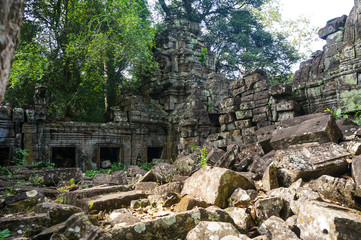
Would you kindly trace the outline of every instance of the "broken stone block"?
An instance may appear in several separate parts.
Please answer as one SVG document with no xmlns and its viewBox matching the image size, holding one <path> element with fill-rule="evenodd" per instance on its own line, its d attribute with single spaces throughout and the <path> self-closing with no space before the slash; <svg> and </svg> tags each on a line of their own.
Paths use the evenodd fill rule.
<svg viewBox="0 0 361 240">
<path fill-rule="evenodd" d="M 264 222 L 262 224 L 258 229 L 258 232 L 263 235 L 265 235 L 269 238 L 273 240 L 286 240 L 284 239 L 291 240 L 298 240 L 301 238 L 298 238 L 296 234 L 290 230 L 284 220 L 276 216 L 272 216 Z"/>
<path fill-rule="evenodd" d="M 217 148 L 213 148 L 208 154 L 207 156 L 208 158 L 208 162 L 212 165 L 221 159 L 222 157 L 225 153 L 226 152 L 221 149 Z"/>
<path fill-rule="evenodd" d="M 354 199 L 355 189 L 355 183 L 352 181 L 346 179 L 334 177 L 326 175 L 324 175 L 319 178 L 308 183 L 308 187 L 317 192 L 321 195 L 323 199 L 332 200 L 330 201 L 337 202 L 345 207 L 355 208 L 357 205 Z"/>
<path fill-rule="evenodd" d="M 354 180 L 356 187 L 356 195 L 360 197 L 361 197 L 361 155 L 357 156 L 354 156 L 352 160 L 352 166 L 351 164 L 352 172 L 352 176 Z"/>
<path fill-rule="evenodd" d="M 277 197 L 271 197 L 273 198 L 260 199 L 256 201 L 253 207 L 254 208 L 257 221 L 262 222 L 266 220 L 272 216 L 275 216 L 280 217 L 281 211 L 284 206 L 284 202 L 281 198 Z"/>
<path fill-rule="evenodd" d="M 152 190 L 153 194 L 162 195 L 169 193 L 181 193 L 183 187 L 183 183 L 181 182 L 172 182 L 170 183 L 164 184 L 160 186 L 157 186 L 153 191 Z"/>
<path fill-rule="evenodd" d="M 127 172 L 125 171 L 115 171 L 111 173 L 111 177 L 110 184 L 118 185 L 119 184 L 128 184 L 127 177 Z"/>
<path fill-rule="evenodd" d="M 246 208 L 230 207 L 225 210 L 230 216 L 231 216 L 234 221 L 234 223 L 242 233 L 246 233 L 251 227 L 253 224 L 253 222 L 251 216 L 247 213 L 247 209 Z"/>
<path fill-rule="evenodd" d="M 188 240 L 209 239 L 222 239 L 227 236 L 233 236 L 241 238 L 242 237 L 240 233 L 231 223 L 214 222 L 204 221 L 200 221 L 197 226 L 190 231 L 187 235 L 186 239 Z"/>
<path fill-rule="evenodd" d="M 277 169 L 275 164 L 273 163 L 271 163 L 267 168 L 265 172 L 264 173 L 262 180 L 262 186 L 266 191 L 270 191 L 271 190 L 279 187 L 278 180 Z"/>
<path fill-rule="evenodd" d="M 347 171 L 348 166 L 347 157 L 349 154 L 345 149 L 334 143 L 329 143 L 321 144 L 316 143 L 312 144 L 306 144 L 290 147 L 284 150 L 277 150 L 274 156 L 273 160 L 277 166 L 279 183 L 282 185 L 288 186 L 299 178 L 308 179 L 316 178 L 323 175 L 335 175 Z"/>
<path fill-rule="evenodd" d="M 4 204 L 6 209 L 10 209 L 13 211 L 21 211 L 24 209 L 28 209 L 32 208 L 37 204 L 42 202 L 45 200 L 44 195 L 39 192 L 35 190 L 31 190 L 31 191 L 24 192 L 13 195 L 11 195 L 5 198 Z"/>
<path fill-rule="evenodd" d="M 179 213 L 180 212 L 184 212 L 190 210 L 191 210 L 196 207 L 200 207 L 204 208 L 208 207 L 208 204 L 205 202 L 201 200 L 195 198 L 189 195 L 185 195 L 181 200 L 174 208 L 175 211 Z"/>
<path fill-rule="evenodd" d="M 142 239 L 146 240 L 157 239 L 163 239 L 167 240 L 174 239 L 185 239 L 188 232 L 195 227 L 198 223 L 202 221 L 206 221 L 227 222 L 233 223 L 232 218 L 225 212 L 221 210 L 214 210 L 199 208 L 192 210 L 188 211 L 179 213 L 175 215 L 166 216 L 161 218 L 150 221 L 142 222 L 129 226 L 120 228 L 116 228 L 110 229 L 107 233 L 108 239 Z"/>
<path fill-rule="evenodd" d="M 199 158 L 197 153 L 192 153 L 194 154 L 188 155 L 186 156 L 178 159 L 173 163 L 171 167 L 171 171 L 172 175 L 176 175 L 189 176 L 198 170 L 199 170 L 200 167 L 198 163 Z"/>
<path fill-rule="evenodd" d="M 107 174 L 96 174 L 93 178 L 92 180 L 95 185 L 109 184 L 111 182 L 112 176 Z"/>
<path fill-rule="evenodd" d="M 43 169 L 43 173 L 41 175 L 43 176 L 44 180 L 44 184 L 47 186 L 52 186 L 57 185 L 60 181 L 68 182 L 71 180 L 69 179 L 74 179 L 74 183 L 80 182 L 83 178 L 83 174 L 80 168 L 45 168 L 47 169 Z"/>
<path fill-rule="evenodd" d="M 313 142 L 325 143 L 328 142 L 338 142 L 338 140 L 342 138 L 342 134 L 336 123 L 331 115 L 324 115 L 324 116 L 308 120 L 298 125 L 279 129 L 274 132 L 270 144 L 274 150 L 281 149 L 285 149 L 291 145 Z"/>
<path fill-rule="evenodd" d="M 292 86 L 287 84 L 278 84 L 270 86 L 269 90 L 269 94 L 274 97 L 281 97 L 288 96 L 292 95 Z"/>
<path fill-rule="evenodd" d="M 34 214 L 36 215 L 28 216 L 13 216 L 13 215 L 5 217 L 1 217 L 0 220 L 0 229 L 4 230 L 5 229 L 9 229 L 11 234 L 11 237 L 21 236 L 25 233 L 29 234 L 31 236 L 35 235 L 39 233 L 49 226 L 50 220 L 49 216 L 46 214 Z"/>
<path fill-rule="evenodd" d="M 263 156 L 262 157 L 257 155 L 254 156 L 253 159 L 252 163 L 249 168 L 249 171 L 256 174 L 256 179 L 260 179 L 264 176 L 263 175 L 267 168 L 273 160 L 273 159 L 275 152 L 276 151 L 272 151 Z"/>
<path fill-rule="evenodd" d="M 203 167 L 186 180 L 182 191 L 182 195 L 188 194 L 198 198 L 200 198 L 209 204 L 213 204 L 224 209 L 227 205 L 227 201 L 235 189 L 239 188 L 246 189 L 250 189 L 254 188 L 253 184 L 246 178 L 240 175 L 233 171 L 224 168 L 214 167 Z"/>
<path fill-rule="evenodd" d="M 344 15 L 342 16 L 328 21 L 326 26 L 325 27 L 320 29 L 318 32 L 319 37 L 325 40 L 326 40 L 327 36 L 328 36 L 333 33 L 337 32 L 340 28 L 344 27 L 347 17 L 348 16 Z"/>
<path fill-rule="evenodd" d="M 300 207 L 297 220 L 297 225 L 300 230 L 300 238 L 306 240 L 311 240 L 318 239 L 322 240 L 331 239 L 346 239 L 355 240 L 360 238 L 361 232 L 361 215 L 358 211 L 328 203 L 315 201 L 308 202 L 304 202 Z"/>
<path fill-rule="evenodd" d="M 359 141 L 345 141 L 347 142 L 343 142 L 339 145 L 342 146 L 344 148 L 353 155 L 360 155 L 361 153 L 361 142 Z"/>
<path fill-rule="evenodd" d="M 251 190 L 245 190 L 241 188 L 237 188 L 232 194 L 230 198 L 230 206 L 235 207 L 248 207 L 251 203 L 257 196 L 258 192 L 255 190 L 249 189 Z"/>
<path fill-rule="evenodd" d="M 136 224 L 140 222 L 141 222 L 141 220 L 134 216 L 130 210 L 123 208 L 122 209 L 118 209 L 113 211 L 107 216 L 106 220 L 110 222 L 113 226 L 117 228 L 124 227 Z M 139 207 L 145 207 L 147 206 L 145 203 L 144 205 L 140 205 Z M 148 204 L 149 206 L 149 201 Z"/>
<path fill-rule="evenodd" d="M 127 171 L 127 175 L 130 177 L 135 178 L 140 178 L 138 177 L 143 176 L 148 172 L 144 170 L 139 167 L 139 166 L 132 165 L 128 167 Z"/>
<path fill-rule="evenodd" d="M 138 191 L 141 191 L 147 193 L 152 193 L 159 185 L 155 182 L 138 182 L 134 185 L 134 189 Z"/>
<path fill-rule="evenodd" d="M 85 211 L 94 211 L 92 210 L 98 211 L 111 210 L 129 206 L 131 201 L 134 200 L 141 199 L 147 197 L 147 194 L 141 193 L 137 191 L 128 191 L 130 192 L 125 192 L 111 193 L 93 197 L 80 199 L 75 202 L 70 204 L 77 206 L 81 208 Z"/>
<path fill-rule="evenodd" d="M 66 221 L 69 217 L 75 213 L 78 213 L 82 211 L 80 208 L 71 205 L 54 203 L 55 202 L 42 202 L 44 203 L 37 204 L 35 207 L 34 212 L 37 213 L 47 213 L 49 216 L 51 220 L 51 225 L 53 225 Z"/>
</svg>

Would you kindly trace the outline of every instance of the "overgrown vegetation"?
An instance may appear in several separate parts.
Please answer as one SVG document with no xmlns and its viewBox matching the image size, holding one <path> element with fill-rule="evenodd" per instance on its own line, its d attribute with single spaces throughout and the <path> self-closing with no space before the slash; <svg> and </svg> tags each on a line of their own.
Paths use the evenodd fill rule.
<svg viewBox="0 0 361 240">
<path fill-rule="evenodd" d="M 334 120 L 349 119 L 355 124 L 360 126 L 361 124 L 361 97 L 355 94 L 351 97 L 345 99 L 341 101 L 342 106 L 337 108 L 335 107 L 329 108 L 324 111 L 328 113 L 329 113 L 336 119 Z"/>
<path fill-rule="evenodd" d="M 5 237 L 10 237 L 11 235 L 10 230 L 8 229 L 3 229 L 5 230 L 1 230 L 0 233 L 0 239 L 7 238 Z"/>
<path fill-rule="evenodd" d="M 200 148 L 199 146 L 195 146 L 194 144 L 191 144 L 191 146 L 195 151 L 199 151 L 200 153 L 199 158 L 199 162 L 198 162 L 201 168 L 202 167 L 208 166 L 208 155 L 207 157 L 208 153 L 207 150 L 204 146 L 204 148 Z"/>
<path fill-rule="evenodd" d="M 115 162 L 117 163 L 112 163 L 111 167 L 108 169 L 91 170 L 87 170 L 84 174 L 89 177 L 92 178 L 96 175 L 99 174 L 106 174 L 110 175 L 112 172 L 117 171 L 126 171 L 127 169 L 127 168 L 124 163 L 120 162 Z"/>
<path fill-rule="evenodd" d="M 154 165 L 155 164 L 151 163 L 145 162 L 147 163 L 141 163 L 143 164 L 139 167 L 142 169 L 146 171 L 150 171 Z"/>
</svg>

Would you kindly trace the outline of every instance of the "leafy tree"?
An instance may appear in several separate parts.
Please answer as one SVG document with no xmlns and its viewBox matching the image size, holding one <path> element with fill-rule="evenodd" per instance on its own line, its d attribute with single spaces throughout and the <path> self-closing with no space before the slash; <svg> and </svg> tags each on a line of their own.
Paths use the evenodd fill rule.
<svg viewBox="0 0 361 240">
<path fill-rule="evenodd" d="M 278 75 L 281 82 L 288 80 L 292 64 L 298 61 L 299 57 L 295 47 L 291 46 L 284 35 L 280 33 L 272 34 L 266 30 L 261 18 L 255 12 L 260 11 L 260 7 L 268 0 L 251 0 L 239 1 L 227 0 L 223 1 L 213 0 L 173 0 L 168 3 L 163 0 L 158 0 L 159 5 L 166 16 L 184 18 L 202 24 L 206 42 L 209 49 L 217 55 L 216 64 L 216 70 L 226 74 L 231 77 L 236 77 L 251 68 L 262 68 L 269 72 L 270 75 Z"/>
<path fill-rule="evenodd" d="M 11 74 L 8 98 L 16 105 L 27 103 L 32 103 L 32 95 L 35 84 L 40 83 L 47 85 L 49 90 L 49 111 L 56 116 L 62 116 L 71 117 L 76 120 L 97 121 L 102 121 L 106 110 L 117 103 L 121 88 L 126 85 L 133 84 L 138 80 L 137 76 L 144 71 L 150 71 L 156 67 L 152 59 L 151 50 L 155 33 L 149 20 L 150 13 L 144 0 L 96 0 L 92 1 L 72 0 L 58 0 L 54 1 L 38 0 L 27 0 L 25 4 L 24 26 L 20 49 L 16 56 Z"/>
</svg>

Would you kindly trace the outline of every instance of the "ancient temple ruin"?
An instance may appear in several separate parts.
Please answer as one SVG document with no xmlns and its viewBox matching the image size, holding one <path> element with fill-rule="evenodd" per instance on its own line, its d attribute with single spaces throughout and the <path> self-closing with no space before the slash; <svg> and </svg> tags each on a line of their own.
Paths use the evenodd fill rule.
<svg viewBox="0 0 361 240">
<path fill-rule="evenodd" d="M 199 25 L 183 19 L 167 19 L 167 29 L 158 37 L 157 44 L 156 59 L 161 69 L 158 75 L 147 80 L 138 91 L 124 91 L 121 104 L 112 108 L 109 123 L 93 123 L 50 120 L 47 116 L 47 90 L 45 86 L 38 86 L 35 90 L 34 99 L 35 105 L 30 109 L 14 108 L 4 102 L 0 107 L 0 153 L 1 165 L 7 165 L 19 149 L 29 149 L 28 164 L 39 161 L 52 162 L 61 167 L 79 167 L 84 170 L 98 168 L 103 159 L 133 165 L 154 160 L 172 162 L 180 155 L 189 153 L 191 143 L 200 146 L 206 141 L 216 147 L 225 149 L 231 142 L 253 143 L 257 141 L 257 131 L 266 132 L 281 121 L 294 118 L 296 116 L 325 110 L 360 92 L 361 75 L 360 26 L 361 3 L 357 0 L 350 15 L 330 20 L 324 28 L 320 30 L 319 36 L 327 41 L 323 51 L 318 51 L 312 55 L 312 59 L 302 63 L 295 75 L 293 85 L 269 85 L 265 72 L 261 70 L 250 71 L 240 79 L 232 81 L 215 71 L 214 55 L 206 50 Z"/>
</svg>

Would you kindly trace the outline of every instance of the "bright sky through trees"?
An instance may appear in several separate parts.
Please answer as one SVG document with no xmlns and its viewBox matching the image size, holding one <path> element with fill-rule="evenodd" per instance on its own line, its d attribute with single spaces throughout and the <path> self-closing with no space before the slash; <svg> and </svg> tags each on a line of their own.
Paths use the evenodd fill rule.
<svg viewBox="0 0 361 240">
<path fill-rule="evenodd" d="M 350 12 L 354 4 L 354 0 L 301 0 L 280 0 L 282 12 L 281 13 L 284 19 L 293 19 L 299 17 L 304 17 L 308 18 L 313 26 L 320 28 L 325 26 L 327 21 L 334 18 L 344 15 L 344 14 L 349 15 Z M 321 50 L 325 44 L 324 40 L 320 39 L 312 45 L 312 51 Z"/>
</svg>

